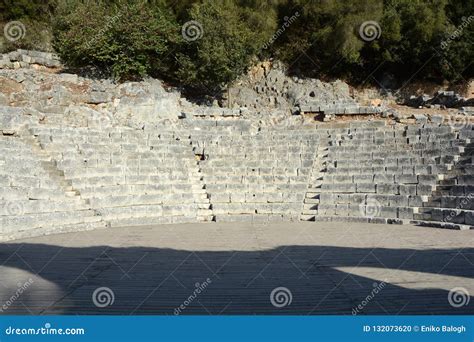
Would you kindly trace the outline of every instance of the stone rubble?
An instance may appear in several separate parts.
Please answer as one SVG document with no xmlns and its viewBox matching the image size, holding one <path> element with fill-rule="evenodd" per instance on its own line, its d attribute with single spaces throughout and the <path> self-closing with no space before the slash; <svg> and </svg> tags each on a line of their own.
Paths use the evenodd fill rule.
<svg viewBox="0 0 474 342">
<path fill-rule="evenodd" d="M 424 108 L 422 107 L 439 109 L 452 108 L 456 108 L 474 106 L 474 98 L 466 98 L 452 91 L 438 90 L 434 96 L 430 96 L 425 94 L 418 96 L 413 95 L 405 101 L 405 104 L 417 108 Z"/>
<path fill-rule="evenodd" d="M 4 68 L 13 69 L 25 68 L 29 68 L 37 66 L 44 66 L 50 68 L 57 68 L 61 67 L 61 63 L 59 58 L 56 54 L 52 53 L 35 51 L 29 50 L 18 49 L 18 50 L 3 54 L 0 55 L 0 69 Z"/>
</svg>

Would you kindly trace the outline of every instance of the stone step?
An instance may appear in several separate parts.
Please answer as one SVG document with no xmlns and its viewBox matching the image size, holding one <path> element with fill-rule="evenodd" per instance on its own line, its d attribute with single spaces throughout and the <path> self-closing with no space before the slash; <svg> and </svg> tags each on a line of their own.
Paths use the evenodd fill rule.
<svg viewBox="0 0 474 342">
<path fill-rule="evenodd" d="M 414 220 L 433 221 L 444 222 L 458 224 L 474 225 L 474 211 L 465 209 L 453 208 L 429 207 L 419 207 L 417 211 L 418 211 L 414 216 Z"/>
<path fill-rule="evenodd" d="M 345 159 L 329 160 L 327 164 L 329 169 L 330 168 L 354 167 L 355 164 L 359 167 L 376 166 L 400 166 L 398 167 L 433 165 L 452 164 L 451 159 L 456 155 L 451 155 L 441 159 L 445 159 L 446 163 L 438 159 L 429 157 L 429 158 L 418 157 L 416 158 L 407 158 L 403 160 L 399 159 L 388 159 L 383 158 L 375 159 L 361 159 L 356 157 L 355 155 L 353 159 Z M 353 163 L 357 159 L 357 164 Z"/>
<path fill-rule="evenodd" d="M 11 234 L 17 231 L 21 231 L 38 228 L 52 227 L 56 226 L 77 224 L 82 223 L 89 223 L 101 221 L 101 217 L 95 215 L 95 212 L 91 210 L 83 210 L 79 211 L 72 211 L 56 212 L 44 213 L 24 214 L 20 216 L 0 216 L 0 231 L 4 234 Z"/>
<path fill-rule="evenodd" d="M 198 214 L 197 219 L 198 221 L 203 222 L 210 222 L 215 221 L 215 217 L 213 215 L 199 216 Z"/>
<path fill-rule="evenodd" d="M 385 183 L 374 184 L 366 183 L 324 183 L 320 190 L 321 193 L 364 193 L 386 195 L 416 195 L 420 196 L 427 195 L 431 195 L 436 189 L 436 185 L 432 184 L 423 184 L 409 185 Z"/>
<path fill-rule="evenodd" d="M 196 216 L 193 217 L 189 216 L 176 215 L 174 216 L 147 217 L 140 217 L 117 219 L 112 219 L 108 221 L 109 225 L 113 228 L 117 227 L 134 226 L 154 225 L 159 224 L 189 223 L 196 222 Z"/>
<path fill-rule="evenodd" d="M 395 218 L 369 217 L 344 216 L 324 215 L 318 214 L 314 217 L 314 221 L 319 222 L 351 222 L 364 223 L 387 224 L 407 224 L 410 220 L 401 219 Z"/>
<path fill-rule="evenodd" d="M 126 207 L 144 205 L 158 205 L 178 207 L 178 203 L 182 208 L 195 206 L 193 195 L 192 197 L 187 194 L 170 194 L 166 196 L 164 195 L 150 195 L 144 194 L 136 196 L 128 195 L 103 197 L 101 198 L 95 197 L 87 198 L 92 208 Z"/>
<path fill-rule="evenodd" d="M 17 186 L 13 187 L 7 186 L 5 187 L 0 187 L 0 199 L 11 199 L 9 200 L 21 199 L 28 200 L 26 199 L 35 200 L 45 200 L 49 199 L 53 200 L 66 199 L 67 197 L 63 190 L 59 188 L 50 188 L 28 187 L 23 187 Z"/>
<path fill-rule="evenodd" d="M 83 202 L 80 198 L 75 198 L 70 200 L 53 200 L 49 199 L 45 200 L 11 200 L 13 201 L 0 200 L 0 216 L 12 216 L 16 215 L 19 216 L 27 214 L 47 213 L 54 212 L 64 212 L 90 209 L 90 207 Z"/>
<path fill-rule="evenodd" d="M 423 203 L 423 207 L 433 207 L 448 208 L 463 209 L 470 210 L 474 210 L 474 199 L 472 196 L 468 197 L 464 196 L 449 196 L 435 197 L 431 196 L 430 199 Z"/>
<path fill-rule="evenodd" d="M 441 228 L 445 229 L 460 230 L 465 230 L 474 229 L 474 226 L 470 225 L 458 224 L 447 222 L 432 221 L 424 220 L 413 220 L 409 223 L 416 225 L 427 227 Z"/>
<path fill-rule="evenodd" d="M 457 175 L 453 177 L 453 176 L 454 175 L 450 174 L 441 181 L 439 185 L 442 186 L 450 186 L 457 185 L 470 186 L 474 185 L 474 175 L 470 174 Z"/>
<path fill-rule="evenodd" d="M 308 211 L 317 211 L 319 204 L 320 203 L 304 203 L 303 208 L 303 212 Z"/>
<path fill-rule="evenodd" d="M 197 214 L 199 216 L 212 216 L 213 212 L 212 210 L 208 209 L 199 209 L 198 207 Z"/>
<path fill-rule="evenodd" d="M 451 167 L 444 164 L 431 164 L 421 163 L 414 166 L 413 165 L 398 167 L 400 166 L 387 166 L 383 165 L 375 166 L 351 167 L 328 167 L 327 174 L 353 174 L 357 175 L 376 174 L 388 173 L 388 174 L 411 175 L 420 175 L 443 174 L 447 173 Z"/>
<path fill-rule="evenodd" d="M 66 197 L 73 197 L 78 196 L 81 194 L 77 191 L 73 190 L 69 190 L 65 192 Z"/>
<path fill-rule="evenodd" d="M 47 235 L 65 233 L 103 229 L 108 228 L 108 224 L 103 221 L 99 221 L 95 222 L 67 224 L 34 228 L 25 230 L 17 230 L 11 233 L 7 234 L 0 234 L 0 242 L 10 241 L 16 239 L 22 239 Z"/>
<path fill-rule="evenodd" d="M 314 221 L 316 215 L 314 214 L 302 214 L 300 217 L 301 220 L 304 221 Z"/>
<path fill-rule="evenodd" d="M 402 219 L 413 219 L 416 212 L 416 208 L 406 207 L 394 207 L 381 205 L 375 202 L 376 203 L 360 204 L 319 204 L 318 209 L 318 216 L 330 216 L 353 217 L 383 218 Z"/>
<path fill-rule="evenodd" d="M 448 185 L 438 184 L 436 190 L 432 194 L 433 197 L 446 196 L 455 196 L 468 197 L 470 198 L 474 192 L 474 185 Z"/>
<path fill-rule="evenodd" d="M 383 183 L 406 184 L 435 184 L 444 179 L 444 174 L 428 175 L 400 175 L 396 173 L 390 173 L 374 174 L 370 173 L 366 174 L 351 175 L 327 174 L 324 178 L 324 184 L 339 184 L 362 183 L 374 184 Z"/>
<path fill-rule="evenodd" d="M 318 192 L 308 191 L 306 193 L 305 199 L 319 199 L 320 194 L 318 190 Z"/>
<path fill-rule="evenodd" d="M 310 215 L 314 216 L 318 214 L 318 210 L 316 209 L 313 210 L 309 209 L 305 209 L 307 210 L 302 210 L 301 216 L 302 215 Z"/>
</svg>

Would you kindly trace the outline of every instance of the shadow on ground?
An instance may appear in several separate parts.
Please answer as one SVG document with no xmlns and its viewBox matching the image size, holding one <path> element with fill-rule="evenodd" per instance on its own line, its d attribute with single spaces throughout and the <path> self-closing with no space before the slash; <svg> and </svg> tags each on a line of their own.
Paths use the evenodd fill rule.
<svg viewBox="0 0 474 342">
<path fill-rule="evenodd" d="M 468 296 L 452 300 L 464 300 L 459 307 L 453 307 L 448 300 L 449 291 L 454 285 L 472 290 L 474 281 L 474 248 L 463 250 L 461 255 L 458 249 L 433 249 L 427 250 L 317 246 L 282 246 L 274 249 L 254 251 L 192 251 L 143 247 L 118 248 L 105 246 L 77 248 L 27 243 L 0 244 L 0 294 L 0 305 L 4 302 L 3 313 L 66 314 L 287 314 L 391 314 L 474 314 L 474 301 Z M 92 301 L 94 291 L 102 286 L 113 290 L 114 302 L 100 309 Z M 280 308 L 273 306 L 270 298 L 272 290 L 278 287 L 284 287 L 291 291 L 291 303 Z M 276 303 L 289 302 L 289 297 L 275 298 Z M 203 290 L 196 294 L 197 285 Z M 102 300 L 106 303 L 109 298 L 103 296 Z M 19 286 L 24 288 L 18 296 Z"/>
</svg>

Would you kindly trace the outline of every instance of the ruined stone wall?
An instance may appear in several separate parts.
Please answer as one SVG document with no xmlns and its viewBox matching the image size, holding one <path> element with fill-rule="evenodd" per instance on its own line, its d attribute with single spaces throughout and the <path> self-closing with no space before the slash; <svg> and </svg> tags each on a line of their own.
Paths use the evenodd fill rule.
<svg viewBox="0 0 474 342">
<path fill-rule="evenodd" d="M 302 116 L 279 110 L 268 110 L 268 116 L 262 117 L 263 112 L 251 107 L 222 108 L 196 105 L 184 99 L 177 90 L 167 89 L 158 79 L 116 84 L 108 80 L 97 80 L 47 69 L 21 68 L 0 70 L 0 240 L 71 231 L 129 225 L 211 221 L 270 222 L 274 220 L 335 220 L 396 223 L 412 222 L 450 228 L 467 228 L 474 226 L 472 196 L 474 189 L 471 139 L 474 134 L 470 120 L 453 121 L 450 117 L 423 116 L 374 118 L 330 123 L 304 121 Z"/>
</svg>

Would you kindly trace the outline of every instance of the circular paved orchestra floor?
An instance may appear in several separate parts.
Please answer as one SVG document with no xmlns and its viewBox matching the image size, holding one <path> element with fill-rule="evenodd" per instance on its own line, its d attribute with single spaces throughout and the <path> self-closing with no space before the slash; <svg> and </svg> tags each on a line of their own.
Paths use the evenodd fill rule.
<svg viewBox="0 0 474 342">
<path fill-rule="evenodd" d="M 201 314 L 208 315 L 255 314 L 474 314 L 474 300 L 469 296 L 474 294 L 474 231 L 455 231 L 424 227 L 351 223 L 293 222 L 264 224 L 240 223 L 214 223 L 129 227 L 46 236 L 0 244 L 0 313 L 9 314 L 158 314 L 170 315 Z"/>
</svg>

